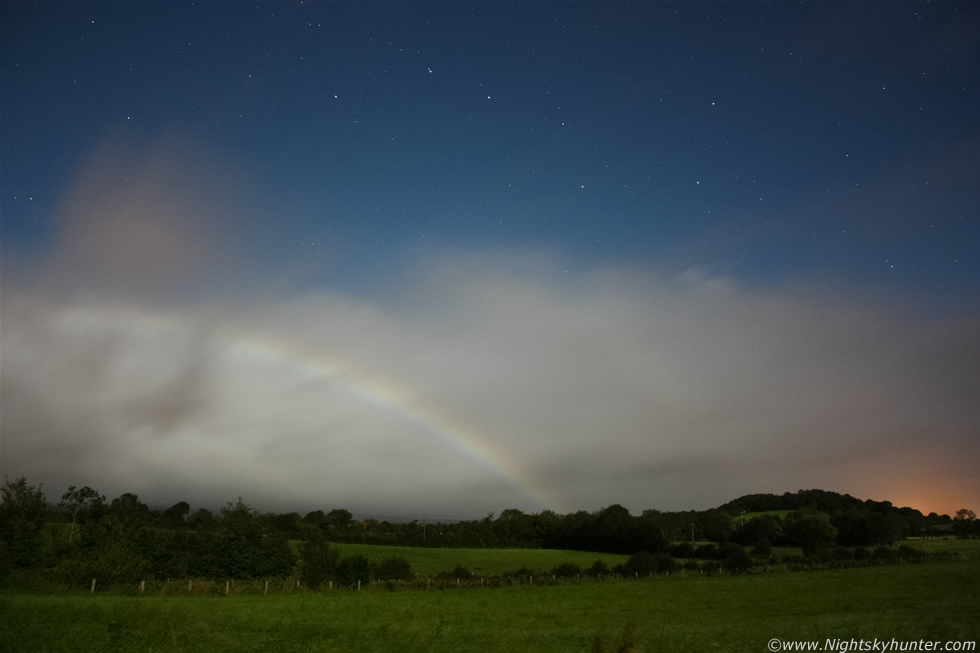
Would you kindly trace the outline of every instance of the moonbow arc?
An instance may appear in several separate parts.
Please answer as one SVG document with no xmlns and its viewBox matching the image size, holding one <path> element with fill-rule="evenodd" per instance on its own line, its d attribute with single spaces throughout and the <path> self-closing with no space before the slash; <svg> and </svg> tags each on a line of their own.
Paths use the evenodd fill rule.
<svg viewBox="0 0 980 653">
<path fill-rule="evenodd" d="M 406 419 L 422 425 L 443 443 L 518 489 L 538 508 L 566 512 L 560 499 L 537 483 L 522 465 L 490 442 L 488 438 L 443 411 L 429 405 L 390 381 L 365 372 L 354 366 L 288 342 L 268 339 L 252 334 L 237 334 L 230 337 L 230 343 L 238 351 L 249 356 L 271 359 L 297 367 L 314 376 L 339 383 L 356 395 Z"/>
</svg>

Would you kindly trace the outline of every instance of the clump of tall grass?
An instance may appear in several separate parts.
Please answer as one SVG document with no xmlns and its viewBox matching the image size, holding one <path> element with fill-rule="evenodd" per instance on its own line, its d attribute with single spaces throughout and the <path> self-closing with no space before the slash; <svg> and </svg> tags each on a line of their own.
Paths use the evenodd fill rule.
<svg viewBox="0 0 980 653">
<path fill-rule="evenodd" d="M 610 639 L 604 631 L 600 631 L 595 637 L 591 649 L 592 653 L 637 653 L 640 651 L 635 634 L 636 628 L 636 622 L 630 621 L 623 628 L 615 639 Z"/>
</svg>

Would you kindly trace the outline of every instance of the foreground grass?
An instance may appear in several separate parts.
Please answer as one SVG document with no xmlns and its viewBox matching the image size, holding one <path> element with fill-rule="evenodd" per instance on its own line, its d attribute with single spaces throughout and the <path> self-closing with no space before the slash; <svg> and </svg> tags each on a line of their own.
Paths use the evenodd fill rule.
<svg viewBox="0 0 980 653">
<path fill-rule="evenodd" d="M 980 601 L 980 561 L 953 560 L 914 564 L 809 572 L 713 577 L 693 577 L 534 587 L 432 591 L 350 591 L 269 596 L 195 597 L 30 594 L 0 591 L 0 642 L 4 651 L 457 651 L 590 651 L 598 634 L 612 639 L 632 625 L 636 645 L 642 651 L 763 651 L 770 638 L 824 640 L 828 638 L 976 640 L 980 632 L 975 613 Z"/>
</svg>

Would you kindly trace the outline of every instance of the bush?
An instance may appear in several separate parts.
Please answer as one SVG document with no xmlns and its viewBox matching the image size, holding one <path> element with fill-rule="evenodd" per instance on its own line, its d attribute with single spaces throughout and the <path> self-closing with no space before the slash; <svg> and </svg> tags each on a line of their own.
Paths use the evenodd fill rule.
<svg viewBox="0 0 980 653">
<path fill-rule="evenodd" d="M 0 582 L 4 581 L 14 567 L 14 558 L 7 545 L 6 542 L 0 539 Z"/>
<path fill-rule="evenodd" d="M 888 547 L 884 546 L 877 546 L 872 553 L 872 557 L 875 561 L 882 562 L 890 562 L 894 561 L 896 556 L 894 551 Z"/>
<path fill-rule="evenodd" d="M 721 560 L 721 564 L 724 569 L 730 572 L 736 573 L 752 567 L 752 559 L 748 552 L 740 545 L 733 543 L 725 543 L 718 549 L 718 555 Z"/>
<path fill-rule="evenodd" d="M 676 561 L 669 555 L 664 554 L 657 557 L 657 571 L 660 573 L 671 573 L 675 571 L 677 567 Z"/>
<path fill-rule="evenodd" d="M 370 566 L 368 560 L 364 557 L 360 555 L 354 555 L 349 557 L 341 559 L 336 569 L 336 577 L 339 585 L 353 586 L 359 583 L 367 584 L 370 580 Z"/>
<path fill-rule="evenodd" d="M 674 561 L 669 555 L 663 554 L 656 556 L 647 551 L 640 551 L 630 557 L 624 565 L 619 565 L 615 568 L 615 572 L 624 576 L 632 576 L 637 577 L 663 573 L 672 571 L 677 567 Z"/>
<path fill-rule="evenodd" d="M 610 570 L 606 564 L 601 560 L 596 560 L 590 568 L 585 572 L 590 576 L 596 577 L 610 575 Z"/>
<path fill-rule="evenodd" d="M 536 575 L 540 575 L 535 570 L 529 569 L 525 567 L 522 567 L 514 571 L 503 574 L 508 577 L 517 578 L 532 577 Z"/>
<path fill-rule="evenodd" d="M 854 560 L 854 554 L 852 550 L 842 546 L 837 546 L 830 550 L 830 559 L 834 561 L 845 562 Z"/>
<path fill-rule="evenodd" d="M 114 583 L 132 583 L 143 579 L 149 568 L 149 564 L 130 543 L 123 540 L 111 540 L 100 544 L 78 550 L 63 558 L 52 571 L 55 579 L 70 586 L 86 585 L 94 577 L 102 587 Z"/>
<path fill-rule="evenodd" d="M 648 551 L 640 551 L 630 556 L 625 564 L 617 565 L 614 569 L 615 573 L 623 576 L 636 577 L 641 575 L 645 576 L 652 573 L 656 570 L 656 561 L 653 555 Z"/>
<path fill-rule="evenodd" d="M 468 579 L 472 578 L 473 576 L 472 572 L 465 567 L 459 564 L 457 564 L 452 571 L 452 573 L 455 578 Z"/>
<path fill-rule="evenodd" d="M 471 579 L 473 576 L 472 572 L 467 568 L 459 564 L 457 564 L 451 571 L 443 571 L 436 574 L 436 578 L 447 579 Z"/>
<path fill-rule="evenodd" d="M 577 576 L 581 574 L 581 568 L 575 563 L 566 562 L 559 565 L 552 570 L 552 574 L 557 577 L 564 578 L 568 578 Z"/>
<path fill-rule="evenodd" d="M 722 569 L 722 564 L 716 561 L 709 561 L 704 563 L 700 567 L 701 572 L 705 575 L 712 575 L 719 574 Z"/>
<path fill-rule="evenodd" d="M 336 550 L 332 549 L 324 537 L 317 537 L 305 543 L 302 548 L 301 557 L 300 580 L 306 586 L 315 590 L 335 574 L 337 567 L 338 554 Z"/>
<path fill-rule="evenodd" d="M 673 546 L 671 550 L 671 555 L 675 558 L 693 558 L 695 554 L 694 552 L 694 548 L 690 542 L 682 542 Z"/>
<path fill-rule="evenodd" d="M 771 556 L 771 545 L 768 539 L 764 536 L 761 536 L 751 551 L 752 555 L 764 558 L 767 558 Z"/>
<path fill-rule="evenodd" d="M 898 549 L 897 553 L 901 561 L 916 562 L 921 562 L 925 557 L 925 553 L 908 545 L 903 544 Z"/>
<path fill-rule="evenodd" d="M 410 563 L 404 558 L 396 556 L 391 556 L 384 559 L 377 563 L 374 569 L 374 577 L 379 580 L 404 580 L 412 577 L 412 572 Z"/>
</svg>

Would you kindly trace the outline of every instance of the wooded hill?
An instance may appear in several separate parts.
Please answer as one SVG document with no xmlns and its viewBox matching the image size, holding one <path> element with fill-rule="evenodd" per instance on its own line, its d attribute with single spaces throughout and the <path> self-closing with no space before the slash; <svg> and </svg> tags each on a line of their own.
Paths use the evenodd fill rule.
<svg viewBox="0 0 980 653">
<path fill-rule="evenodd" d="M 295 540 L 307 543 L 298 550 L 329 550 L 329 541 L 408 546 L 501 548 L 506 547 L 559 549 L 628 554 L 640 552 L 670 558 L 709 558 L 724 547 L 766 557 L 773 547 L 799 547 L 805 556 L 819 556 L 836 547 L 889 547 L 905 537 L 938 536 L 978 537 L 980 524 L 971 510 L 960 510 L 955 517 L 895 507 L 888 501 L 862 501 L 851 496 L 819 490 L 802 490 L 796 493 L 748 495 L 707 511 L 663 512 L 651 509 L 634 516 L 618 503 L 594 512 L 581 511 L 562 515 L 547 510 L 533 515 L 511 508 L 478 520 L 444 523 L 357 520 L 345 509 L 318 510 L 307 513 L 262 513 L 240 499 L 215 513 L 180 502 L 163 511 L 150 510 L 135 494 L 126 493 L 110 501 L 91 488 L 69 488 L 55 506 L 50 504 L 42 491 L 22 478 L 4 483 L 0 491 L 0 578 L 13 569 L 43 569 L 69 583 L 92 577 L 120 579 L 191 577 L 252 578 L 289 576 L 297 566 Z"/>
</svg>

